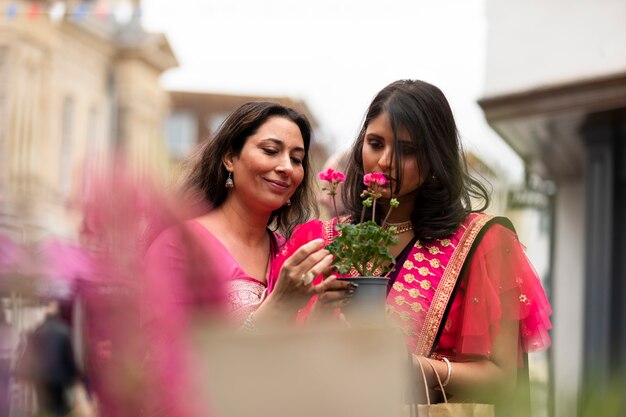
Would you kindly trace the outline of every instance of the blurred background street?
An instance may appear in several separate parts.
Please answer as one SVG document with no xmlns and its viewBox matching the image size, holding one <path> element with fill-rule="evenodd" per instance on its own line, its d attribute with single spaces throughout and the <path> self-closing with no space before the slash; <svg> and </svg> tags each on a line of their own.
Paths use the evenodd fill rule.
<svg viewBox="0 0 626 417">
<path fill-rule="evenodd" d="M 32 411 L 32 393 L 13 375 L 27 335 L 43 320 L 49 297 L 66 300 L 76 365 L 84 370 L 89 342 L 81 325 L 84 312 L 81 295 L 93 280 L 94 262 L 89 235 L 93 226 L 83 213 L 93 195 L 92 183 L 123 155 L 130 179 L 140 182 L 148 179 L 165 190 L 174 186 L 185 161 L 200 144 L 211 136 L 230 111 L 248 100 L 274 100 L 303 111 L 311 120 L 315 133 L 310 152 L 315 172 L 353 143 L 371 97 L 390 81 L 403 78 L 421 79 L 440 87 L 452 105 L 472 173 L 488 181 L 494 199 L 488 212 L 511 218 L 534 266 L 541 276 L 553 309 L 553 345 L 547 352 L 530 355 L 534 416 L 620 415 L 624 403 L 614 405 L 595 393 L 610 393 L 626 372 L 626 217 L 626 59 L 626 2 L 622 0 L 539 1 L 535 0 L 345 0 L 341 1 L 235 0 L 75 0 L 55 1 L 0 0 L 0 314 L 0 416 L 26 416 Z M 592 414 L 596 405 L 611 407 L 604 413 Z"/>
</svg>

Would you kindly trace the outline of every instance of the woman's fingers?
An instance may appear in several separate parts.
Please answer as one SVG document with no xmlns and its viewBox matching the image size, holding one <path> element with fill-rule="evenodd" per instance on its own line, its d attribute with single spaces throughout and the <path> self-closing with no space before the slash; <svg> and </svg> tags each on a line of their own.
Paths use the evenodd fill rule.
<svg viewBox="0 0 626 417">
<path fill-rule="evenodd" d="M 331 275 L 319 284 L 312 287 L 312 292 L 319 295 L 323 294 L 330 291 L 337 291 L 345 293 L 351 295 L 357 289 L 358 285 L 345 280 L 338 280 L 335 275 Z"/>
<path fill-rule="evenodd" d="M 301 265 L 301 269 L 304 274 L 310 273 L 314 278 L 321 274 L 328 270 L 333 260 L 333 255 L 328 254 L 328 252 L 324 250 L 321 254 L 314 254 L 305 260 Z"/>
<path fill-rule="evenodd" d="M 319 300 L 320 304 L 327 308 L 329 307 L 333 308 L 338 307 L 342 307 L 348 304 L 352 297 L 352 293 L 344 291 L 327 291 L 319 296 Z"/>
<path fill-rule="evenodd" d="M 324 272 L 332 263 L 332 255 L 330 255 L 329 251 L 325 249 L 321 249 L 308 255 L 306 258 L 302 259 L 300 263 L 296 266 L 294 266 L 294 270 L 298 271 L 302 274 L 311 271 L 314 273 L 314 277 Z"/>
<path fill-rule="evenodd" d="M 288 266 L 296 266 L 300 264 L 311 255 L 318 251 L 323 247 L 324 241 L 323 239 L 316 239 L 303 245 L 294 252 L 284 263 Z"/>
<path fill-rule="evenodd" d="M 346 306 L 350 301 L 357 287 L 357 285 L 348 281 L 336 279 L 336 276 L 333 275 L 320 284 L 312 288 L 313 292 L 318 294 L 318 301 L 321 308 L 327 311 L 336 308 L 340 308 Z"/>
<path fill-rule="evenodd" d="M 314 278 L 320 274 L 329 275 L 332 262 L 332 257 L 327 250 L 321 248 L 324 242 L 322 239 L 316 239 L 300 247 L 283 265 L 281 274 L 283 275 L 285 281 L 290 281 L 308 287 Z"/>
</svg>

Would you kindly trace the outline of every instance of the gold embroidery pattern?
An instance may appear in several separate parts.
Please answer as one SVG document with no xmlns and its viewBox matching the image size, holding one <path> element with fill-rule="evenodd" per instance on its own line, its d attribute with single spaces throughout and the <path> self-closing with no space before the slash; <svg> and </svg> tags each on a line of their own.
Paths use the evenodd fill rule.
<svg viewBox="0 0 626 417">
<path fill-rule="evenodd" d="M 398 314 L 401 319 L 405 321 L 409 321 L 411 318 L 410 314 L 406 311 L 403 311 Z"/>
<path fill-rule="evenodd" d="M 480 214 L 470 218 L 470 223 L 457 244 L 437 288 L 429 309 L 428 309 L 424 323 L 414 352 L 419 355 L 426 355 L 430 354 L 440 323 L 451 296 L 453 290 L 464 262 L 475 239 L 479 232 L 486 223 L 495 216 Z"/>
<path fill-rule="evenodd" d="M 402 282 L 396 281 L 393 285 L 393 290 L 399 292 L 406 291 L 410 297 L 415 298 L 420 298 L 418 297 L 427 298 L 416 288 L 407 288 Z M 418 281 L 423 289 L 429 289 L 433 287 L 430 282 L 426 280 Z M 403 296 L 397 296 L 393 298 L 397 305 L 401 305 L 406 301 Z M 402 301 L 398 300 L 402 299 Z"/>
<path fill-rule="evenodd" d="M 418 240 L 414 246 L 418 251 L 410 256 L 402 265 L 402 269 L 399 273 L 397 278 L 388 297 L 389 314 L 407 338 L 406 342 L 412 350 L 416 348 L 421 337 L 426 328 L 427 318 L 434 299 L 431 292 L 427 297 L 425 291 L 432 291 L 436 293 L 447 269 L 458 244 L 464 233 L 462 228 L 449 239 L 449 245 L 444 240 L 444 245 L 439 241 L 422 245 Z M 474 213 L 465 220 L 468 224 L 475 219 Z"/>
<path fill-rule="evenodd" d="M 421 267 L 417 269 L 420 275 L 424 276 L 431 275 L 435 275 L 426 267 Z"/>
<path fill-rule="evenodd" d="M 420 303 L 416 302 L 415 302 L 411 304 L 410 303 L 411 309 L 415 312 L 423 312 L 425 311 L 423 307 Z"/>
<path fill-rule="evenodd" d="M 397 311 L 394 307 L 387 305 L 386 308 L 386 313 L 391 317 L 395 315 L 401 319 L 401 322 L 396 321 L 396 324 L 400 330 L 403 335 L 407 337 L 413 337 L 418 336 L 412 325 L 406 322 L 413 320 L 413 321 L 418 321 L 413 317 L 406 311 Z"/>
<path fill-rule="evenodd" d="M 432 284 L 428 279 L 424 279 L 424 280 L 419 281 L 420 285 L 421 288 L 425 290 L 429 290 L 432 288 Z"/>
<path fill-rule="evenodd" d="M 324 239 L 328 242 L 332 241 L 336 234 L 338 235 L 338 233 L 334 230 L 336 225 L 341 221 L 344 219 L 340 219 L 334 218 L 323 222 L 324 235 Z"/>
<path fill-rule="evenodd" d="M 413 298 L 416 298 L 421 297 L 425 298 L 419 291 L 419 290 L 415 288 L 412 288 L 408 290 L 409 295 Z"/>
<path fill-rule="evenodd" d="M 352 268 L 351 268 L 349 272 L 349 275 L 353 277 L 361 277 L 361 275 L 356 269 Z M 377 277 L 381 276 L 382 270 L 380 267 L 373 271 L 371 276 L 376 277 Z M 370 270 L 373 265 L 371 262 L 368 262 L 366 266 L 366 270 Z"/>
<path fill-rule="evenodd" d="M 433 255 L 442 254 L 444 253 L 438 248 L 440 247 L 434 246 L 429 246 L 428 249 L 429 253 Z"/>
</svg>

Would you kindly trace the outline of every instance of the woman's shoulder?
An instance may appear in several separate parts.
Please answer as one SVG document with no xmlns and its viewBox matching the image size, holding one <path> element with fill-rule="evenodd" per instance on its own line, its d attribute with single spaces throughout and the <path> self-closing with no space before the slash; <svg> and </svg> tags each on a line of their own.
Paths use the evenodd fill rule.
<svg viewBox="0 0 626 417">
<path fill-rule="evenodd" d="M 163 251 L 170 253 L 177 252 L 183 249 L 192 242 L 199 242 L 203 236 L 211 235 L 207 229 L 206 234 L 200 229 L 204 228 L 194 220 L 187 220 L 174 224 L 170 225 L 164 228 L 149 242 L 147 242 L 147 254 L 158 252 L 163 253 Z"/>
<path fill-rule="evenodd" d="M 502 216 L 493 215 L 482 212 L 470 213 L 461 224 L 458 231 L 464 233 L 468 233 L 475 236 L 483 236 L 487 235 L 494 236 L 498 236 L 504 239 L 515 238 L 516 236 L 516 232 L 513 224 L 509 218 Z"/>
</svg>

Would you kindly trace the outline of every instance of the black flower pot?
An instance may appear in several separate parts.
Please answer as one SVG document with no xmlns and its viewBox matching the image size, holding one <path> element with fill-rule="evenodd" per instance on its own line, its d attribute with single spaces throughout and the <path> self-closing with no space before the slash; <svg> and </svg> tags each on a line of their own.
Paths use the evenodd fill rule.
<svg viewBox="0 0 626 417">
<path fill-rule="evenodd" d="M 356 289 L 348 304 L 342 308 L 342 311 L 348 321 L 352 323 L 377 322 L 384 320 L 387 292 L 387 285 L 390 278 L 382 277 L 356 277 L 352 278 L 343 278 L 348 281 L 359 285 Z"/>
</svg>

